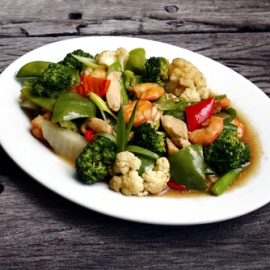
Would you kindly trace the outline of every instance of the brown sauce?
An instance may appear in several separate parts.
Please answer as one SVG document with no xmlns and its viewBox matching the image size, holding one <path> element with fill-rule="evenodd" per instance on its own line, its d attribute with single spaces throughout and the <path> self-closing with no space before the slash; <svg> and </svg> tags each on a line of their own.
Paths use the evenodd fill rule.
<svg viewBox="0 0 270 270">
<path fill-rule="evenodd" d="M 246 129 L 242 140 L 249 145 L 250 149 L 250 162 L 242 171 L 237 178 L 229 188 L 226 192 L 235 188 L 241 187 L 243 185 L 250 179 L 257 176 L 255 175 L 259 170 L 259 164 L 260 158 L 262 154 L 262 147 L 259 141 L 257 132 L 249 122 L 248 123 L 247 117 L 244 117 L 238 113 L 237 117 L 239 121 L 243 123 Z M 213 185 L 209 179 L 206 179 L 208 188 L 207 192 L 202 192 L 190 190 L 184 190 L 182 191 L 171 188 L 169 188 L 159 196 L 174 197 L 180 197 L 178 196 L 190 197 L 207 195 L 211 194 L 210 189 L 212 185 Z"/>
</svg>

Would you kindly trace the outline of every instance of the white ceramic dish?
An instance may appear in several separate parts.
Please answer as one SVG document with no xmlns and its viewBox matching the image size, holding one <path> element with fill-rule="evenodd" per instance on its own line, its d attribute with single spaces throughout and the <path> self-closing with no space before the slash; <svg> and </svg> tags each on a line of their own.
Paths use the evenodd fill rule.
<svg viewBox="0 0 270 270">
<path fill-rule="evenodd" d="M 0 83 L 1 87 L 0 94 L 0 141 L 2 146 L 15 162 L 42 185 L 77 204 L 100 213 L 127 220 L 146 223 L 168 225 L 187 225 L 211 223 L 234 218 L 246 214 L 263 206 L 270 201 L 270 168 L 268 164 L 270 157 L 270 132 L 268 115 L 270 115 L 270 100 L 263 92 L 250 82 L 232 70 L 210 59 L 187 50 L 174 46 L 158 42 L 142 39 L 122 37 L 86 37 L 62 41 L 43 46 L 24 55 L 10 65 L 0 76 Z M 238 108 L 247 117 L 259 134 L 259 140 L 263 145 L 263 153 L 259 163 L 259 171 L 249 178 L 244 185 L 226 192 L 221 197 L 207 196 L 169 198 L 171 197 L 147 197 L 143 198 L 127 197 L 116 192 L 111 191 L 105 183 L 99 183 L 92 186 L 83 185 L 75 179 L 75 169 L 55 155 L 41 143 L 33 138 L 30 132 L 30 125 L 29 120 L 19 106 L 20 84 L 14 80 L 14 74 L 25 63 L 36 60 L 59 61 L 69 52 L 80 48 L 93 54 L 106 50 L 115 50 L 121 46 L 129 50 L 138 47 L 146 48 L 147 56 L 164 56 L 171 60 L 176 57 L 182 57 L 190 61 L 202 71 L 207 78 L 208 86 L 217 94 L 226 94 L 233 102 L 233 106 Z"/>
</svg>

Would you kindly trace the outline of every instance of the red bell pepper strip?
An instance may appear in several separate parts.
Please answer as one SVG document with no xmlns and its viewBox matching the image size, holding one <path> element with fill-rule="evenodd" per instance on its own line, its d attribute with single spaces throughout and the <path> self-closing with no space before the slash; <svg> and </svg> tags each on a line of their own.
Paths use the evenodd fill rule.
<svg viewBox="0 0 270 270">
<path fill-rule="evenodd" d="M 89 142 L 92 141 L 93 141 L 99 137 L 95 136 L 93 131 L 92 130 L 88 130 L 88 128 L 85 132 L 85 134 L 84 134 L 86 138 Z"/>
<path fill-rule="evenodd" d="M 215 102 L 214 97 L 211 97 L 207 99 L 202 101 L 195 104 L 190 105 L 185 108 L 186 117 L 189 131 L 193 131 L 199 128 L 201 128 L 202 124 L 207 120 L 210 119 L 213 113 L 214 105 Z"/>
<path fill-rule="evenodd" d="M 105 96 L 109 88 L 110 84 L 111 81 L 107 79 L 104 79 L 91 76 L 83 75 L 80 78 L 80 85 L 75 87 L 70 91 L 75 92 L 76 92 L 84 96 L 85 97 L 89 97 L 89 92 L 93 92 L 98 95 L 98 96 L 103 97 Z"/>
<path fill-rule="evenodd" d="M 179 190 L 185 190 L 186 187 L 184 185 L 175 183 L 176 182 L 170 181 L 166 184 L 168 184 L 168 186 Z"/>
</svg>

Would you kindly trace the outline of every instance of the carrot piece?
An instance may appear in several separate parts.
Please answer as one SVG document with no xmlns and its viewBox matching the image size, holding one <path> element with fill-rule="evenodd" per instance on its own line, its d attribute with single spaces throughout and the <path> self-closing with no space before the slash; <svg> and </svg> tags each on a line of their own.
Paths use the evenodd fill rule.
<svg viewBox="0 0 270 270">
<path fill-rule="evenodd" d="M 80 78 L 80 85 L 75 87 L 70 91 L 75 92 L 76 92 L 84 96 L 85 97 L 89 97 L 89 92 L 93 92 L 98 95 L 98 96 L 103 97 L 105 96 L 109 88 L 110 84 L 111 81 L 107 79 L 104 79 L 91 76 L 83 75 Z"/>
</svg>

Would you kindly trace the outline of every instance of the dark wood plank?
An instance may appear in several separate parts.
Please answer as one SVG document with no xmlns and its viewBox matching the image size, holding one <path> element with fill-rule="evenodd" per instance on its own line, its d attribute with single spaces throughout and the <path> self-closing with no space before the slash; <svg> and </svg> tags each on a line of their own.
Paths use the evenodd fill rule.
<svg viewBox="0 0 270 270">
<path fill-rule="evenodd" d="M 111 34 L 115 35 L 132 34 L 142 34 L 197 33 L 206 32 L 206 33 L 250 31 L 269 31 L 270 11 L 269 1 L 265 0 L 261 1 L 259 5 L 252 0 L 246 1 L 229 1 L 215 1 L 211 0 L 195 1 L 173 1 L 168 3 L 163 1 L 127 1 L 122 4 L 118 1 L 94 1 L 94 5 L 87 2 L 80 4 L 76 1 L 65 1 L 2 1 L 1 10 L 1 15 L 0 36 L 24 36 L 89 35 Z"/>
</svg>

